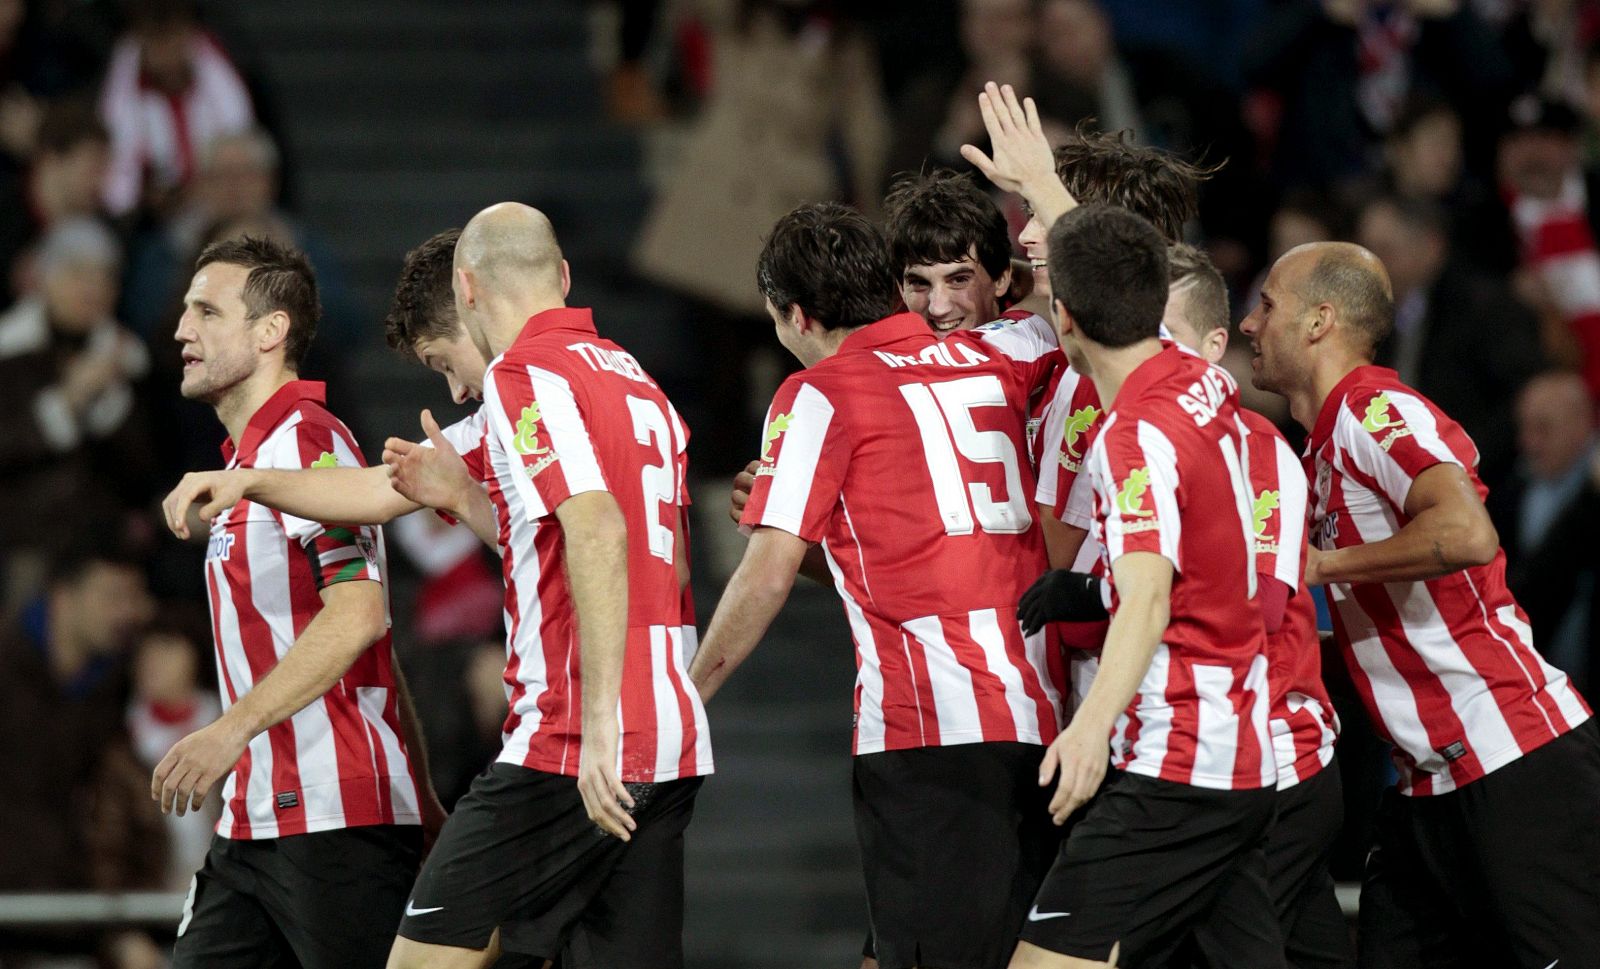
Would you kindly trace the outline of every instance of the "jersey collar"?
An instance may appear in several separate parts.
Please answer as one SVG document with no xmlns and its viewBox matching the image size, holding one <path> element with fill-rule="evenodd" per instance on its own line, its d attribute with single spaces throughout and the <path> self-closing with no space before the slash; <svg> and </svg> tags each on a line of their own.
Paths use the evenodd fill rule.
<svg viewBox="0 0 1600 969">
<path fill-rule="evenodd" d="M 1143 362 L 1130 373 L 1118 393 L 1118 398 L 1132 399 L 1162 380 L 1191 367 L 1197 362 L 1204 366 L 1198 357 L 1181 349 L 1174 343 L 1164 343 L 1161 350 Z"/>
<path fill-rule="evenodd" d="M 1337 383 L 1324 401 L 1313 429 L 1307 441 L 1307 454 L 1317 449 L 1330 438 L 1340 409 L 1355 384 L 1368 378 L 1387 383 L 1399 383 L 1399 376 L 1394 370 L 1370 364 L 1354 368 Z"/>
<path fill-rule="evenodd" d="M 916 337 L 936 339 L 933 332 L 921 315 L 909 312 L 901 312 L 860 328 L 841 341 L 839 351 L 867 350 Z"/>
<path fill-rule="evenodd" d="M 513 347 L 532 340 L 545 333 L 560 329 L 575 330 L 588 335 L 598 336 L 593 320 L 593 312 L 590 308 L 570 307 L 558 307 L 541 312 L 530 317 L 514 342 Z"/>
<path fill-rule="evenodd" d="M 237 454 L 249 454 L 254 452 L 264 438 L 274 430 L 287 414 L 302 402 L 311 401 L 320 404 L 325 402 L 325 384 L 319 381 L 293 380 L 281 387 L 250 417 L 240 441 L 237 446 L 231 437 L 222 442 L 222 452 L 225 462 L 231 462 Z"/>
</svg>

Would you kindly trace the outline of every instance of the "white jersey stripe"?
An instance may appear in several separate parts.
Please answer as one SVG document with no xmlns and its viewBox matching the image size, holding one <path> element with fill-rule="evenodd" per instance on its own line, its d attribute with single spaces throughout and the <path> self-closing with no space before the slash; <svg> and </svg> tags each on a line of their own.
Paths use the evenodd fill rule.
<svg viewBox="0 0 1600 969">
<path fill-rule="evenodd" d="M 681 638 L 664 626 L 651 626 L 649 632 L 652 673 L 652 686 L 655 699 L 656 725 L 656 771 L 658 776 L 677 776 L 682 750 L 683 724 L 678 707 L 678 698 L 668 674 L 668 663 L 676 665 L 672 657 L 681 652 Z"/>
<path fill-rule="evenodd" d="M 810 497 L 810 487 L 823 445 L 834 416 L 834 406 L 820 391 L 808 384 L 803 387 L 795 398 L 789 429 L 784 432 L 783 446 L 777 462 L 777 473 L 759 523 L 796 533 L 801 529 Z"/>
<path fill-rule="evenodd" d="M 570 383 L 559 374 L 537 367 L 529 367 L 528 371 L 533 387 L 534 398 L 539 403 L 541 415 L 559 459 L 556 466 L 566 480 L 568 493 L 572 495 L 584 492 L 609 490 L 599 464 L 588 429 L 576 402 Z"/>
<path fill-rule="evenodd" d="M 1277 470 L 1276 479 L 1279 490 L 1279 506 L 1284 512 L 1280 515 L 1274 575 L 1288 587 L 1292 594 L 1299 588 L 1304 569 L 1301 552 L 1305 545 L 1305 511 L 1308 507 L 1309 489 L 1301 464 L 1283 437 L 1274 437 Z"/>
<path fill-rule="evenodd" d="M 999 614 L 995 609 L 973 610 L 968 617 L 972 638 L 983 650 L 987 669 L 1000 679 L 1004 686 L 1007 701 L 1014 727 L 1019 738 L 1038 735 L 1038 720 L 1036 707 L 1028 702 L 1020 672 L 1007 655 Z M 1039 682 L 1044 685 L 1047 695 L 1054 689 L 1049 678 L 1040 671 Z M 1059 696 L 1051 700 L 1053 706 L 1059 706 Z M 1015 625 L 1017 620 L 1008 616 L 1007 621 Z M 1016 633 L 1021 637 L 1021 631 L 1019 626 Z"/>
<path fill-rule="evenodd" d="M 970 672 L 962 665 L 947 641 L 939 617 L 924 617 L 904 623 L 901 627 L 914 638 L 922 651 L 927 665 L 930 687 L 932 691 L 941 743 L 948 744 L 965 740 L 983 740 L 983 731 Z"/>
<path fill-rule="evenodd" d="M 877 647 L 870 624 L 860 606 L 848 591 L 842 571 L 824 541 L 825 558 L 844 606 L 847 619 L 857 650 L 862 654 L 858 666 L 857 682 L 861 691 L 856 725 L 858 754 L 884 750 L 885 736 L 885 724 L 883 712 L 884 687 Z"/>
<path fill-rule="evenodd" d="M 1141 451 L 1147 460 L 1151 478 L 1149 492 L 1154 502 L 1161 526 L 1159 531 L 1162 554 L 1181 570 L 1184 566 L 1181 556 L 1182 517 L 1179 512 L 1177 493 L 1181 483 L 1178 470 L 1176 450 L 1170 440 L 1152 423 L 1140 421 L 1137 426 L 1137 438 Z"/>
<path fill-rule="evenodd" d="M 1139 705 L 1139 727 L 1131 757 L 1120 757 L 1121 751 L 1115 751 L 1114 755 L 1127 770 L 1157 778 L 1167 756 L 1174 709 L 1170 706 L 1146 702 Z M 1138 693 L 1145 698 L 1166 697 L 1171 667 L 1171 655 L 1166 643 L 1158 644 Z M 1119 714 L 1119 725 L 1128 719 L 1128 713 Z M 1122 726 L 1120 732 L 1130 732 L 1126 726 Z"/>
<path fill-rule="evenodd" d="M 1198 708 L 1197 742 L 1191 782 L 1197 786 L 1231 788 L 1238 752 L 1239 718 L 1228 698 L 1234 684 L 1234 673 L 1230 668 L 1196 664 L 1191 668 Z"/>
</svg>

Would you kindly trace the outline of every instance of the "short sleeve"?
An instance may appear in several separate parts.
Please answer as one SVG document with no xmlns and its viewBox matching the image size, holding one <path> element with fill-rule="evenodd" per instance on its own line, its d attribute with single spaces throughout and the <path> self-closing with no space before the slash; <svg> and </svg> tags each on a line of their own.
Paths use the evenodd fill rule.
<svg viewBox="0 0 1600 969">
<path fill-rule="evenodd" d="M 843 424 L 824 392 L 798 375 L 783 383 L 766 416 L 760 448 L 760 460 L 749 500 L 741 517 L 741 528 L 775 527 L 813 543 L 823 540 L 838 503 L 850 457 L 850 449 Z"/>
<path fill-rule="evenodd" d="M 313 580 L 318 589 L 342 582 L 357 580 L 383 581 L 378 551 L 378 531 L 376 527 L 316 522 L 283 513 L 281 520 L 285 533 L 301 545 L 308 559 Z M 271 466 L 277 468 L 366 467 L 366 462 L 342 430 L 323 420 L 306 416 L 283 435 L 271 450 Z"/>
<path fill-rule="evenodd" d="M 573 495 L 593 491 L 609 491 L 592 439 L 571 383 L 559 373 L 533 366 L 504 365 L 495 367 L 486 375 L 484 391 L 489 433 L 519 472 L 509 475 L 531 521 L 546 517 Z"/>
<path fill-rule="evenodd" d="M 1155 425 L 1135 420 L 1114 420 L 1104 428 L 1092 448 L 1096 513 L 1103 527 L 1103 539 L 1108 564 L 1131 552 L 1154 552 L 1169 560 L 1176 569 L 1182 570 L 1180 555 L 1181 524 L 1177 495 L 1179 481 L 1175 447 Z"/>
<path fill-rule="evenodd" d="M 481 406 L 467 417 L 441 429 L 441 434 L 461 456 L 471 476 L 479 482 L 485 482 L 489 476 L 486 448 L 486 436 L 488 432 L 487 410 Z M 431 442 L 425 440 L 422 446 L 432 446 Z"/>
<path fill-rule="evenodd" d="M 1073 521 L 1067 518 L 1070 498 L 1085 466 L 1086 457 L 1103 420 L 1104 413 L 1092 382 L 1067 367 L 1045 412 L 1041 433 L 1042 443 L 1035 499 L 1037 504 L 1049 508 L 1058 519 L 1084 527 L 1087 520 Z"/>
<path fill-rule="evenodd" d="M 1471 452 L 1459 454 L 1447 444 L 1447 435 L 1472 448 L 1463 431 L 1434 412 L 1424 400 L 1412 394 L 1392 389 L 1370 389 L 1351 394 L 1344 402 L 1334 428 L 1335 446 L 1375 483 L 1396 509 L 1403 509 L 1412 484 L 1420 474 L 1438 463 L 1452 463 L 1464 468 L 1476 458 Z"/>
<path fill-rule="evenodd" d="M 1059 338 L 1052 324 L 1038 314 L 1012 315 L 977 328 L 973 333 L 987 347 L 1008 359 L 1017 371 L 1021 382 L 1030 395 L 1045 388 L 1057 369 L 1066 365 L 1064 356 L 1059 347 Z"/>
<path fill-rule="evenodd" d="M 1300 463 L 1287 443 L 1280 435 L 1263 430 L 1251 430 L 1250 437 L 1251 510 L 1256 574 L 1276 578 L 1291 590 L 1298 589 L 1302 574 L 1308 500 L 1308 485 Z"/>
</svg>

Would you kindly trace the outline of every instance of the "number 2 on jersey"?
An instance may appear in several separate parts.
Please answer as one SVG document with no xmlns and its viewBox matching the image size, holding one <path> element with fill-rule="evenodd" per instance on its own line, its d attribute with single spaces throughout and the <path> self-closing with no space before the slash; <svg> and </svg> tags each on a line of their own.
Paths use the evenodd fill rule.
<svg viewBox="0 0 1600 969">
<path fill-rule="evenodd" d="M 972 410 L 983 407 L 1011 407 L 998 376 L 980 375 L 927 384 L 906 384 L 899 387 L 917 424 L 944 531 L 951 536 L 972 534 L 975 524 L 991 534 L 1014 534 L 1026 531 L 1033 522 L 1022 479 L 1016 447 L 1004 432 L 979 430 L 973 421 Z M 958 457 L 977 464 L 1002 464 L 1007 496 L 996 502 L 989 484 L 965 480 Z"/>
<path fill-rule="evenodd" d="M 632 417 L 633 431 L 637 442 L 647 447 L 653 446 L 661 461 L 660 465 L 646 464 L 641 473 L 641 489 L 644 501 L 649 553 L 671 565 L 674 560 L 674 529 L 661 523 L 661 511 L 664 504 L 676 507 L 676 479 L 672 436 L 668 418 L 659 405 L 650 400 L 630 395 L 626 399 Z"/>
</svg>

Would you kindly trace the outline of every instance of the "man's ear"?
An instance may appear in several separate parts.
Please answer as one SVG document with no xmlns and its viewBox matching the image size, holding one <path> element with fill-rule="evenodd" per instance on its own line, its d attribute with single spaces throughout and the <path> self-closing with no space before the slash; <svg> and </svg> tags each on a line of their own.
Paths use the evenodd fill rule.
<svg viewBox="0 0 1600 969">
<path fill-rule="evenodd" d="M 801 334 L 806 334 L 812 332 L 820 326 L 816 319 L 808 315 L 799 304 L 795 303 L 786 308 L 783 312 L 784 322 Z"/>
<path fill-rule="evenodd" d="M 1313 315 L 1308 326 L 1306 335 L 1309 342 L 1315 344 L 1330 335 L 1338 322 L 1337 311 L 1332 304 L 1324 302 L 1314 307 L 1312 311 Z"/>
<path fill-rule="evenodd" d="M 473 277 L 466 269 L 458 267 L 454 269 L 455 277 L 455 287 L 461 302 L 468 306 L 475 306 L 475 289 Z"/>
<path fill-rule="evenodd" d="M 561 288 L 563 300 L 569 295 L 571 284 L 571 276 L 570 267 L 568 261 L 563 259 L 560 265 Z"/>
<path fill-rule="evenodd" d="M 1064 335 L 1071 332 L 1075 329 L 1075 322 L 1066 308 L 1063 301 L 1058 298 L 1052 298 L 1051 305 L 1051 311 L 1052 321 L 1059 335 Z"/>
<path fill-rule="evenodd" d="M 997 302 L 1003 302 L 1010 290 L 1013 277 L 1013 270 L 1012 265 L 1008 263 L 1007 267 L 999 276 L 994 278 L 994 296 Z"/>
<path fill-rule="evenodd" d="M 291 324 L 288 314 L 281 310 L 277 310 L 256 319 L 254 325 L 259 353 L 267 353 L 284 345 L 289 334 Z"/>
</svg>

